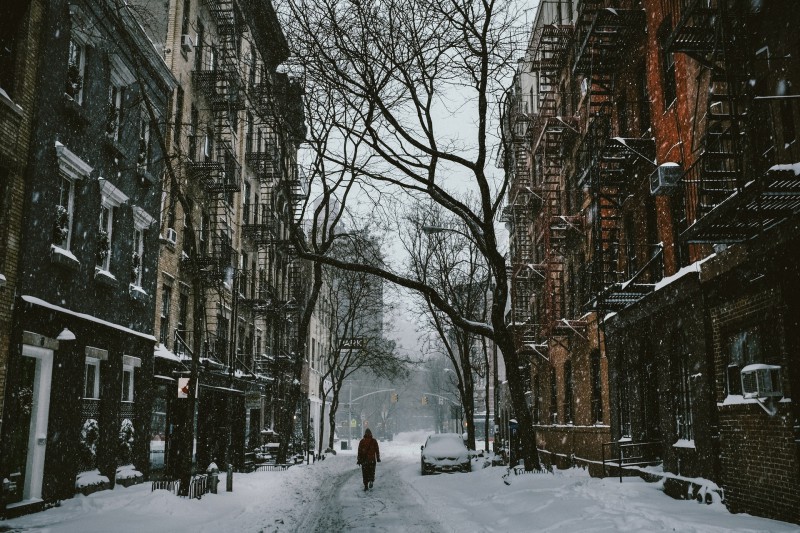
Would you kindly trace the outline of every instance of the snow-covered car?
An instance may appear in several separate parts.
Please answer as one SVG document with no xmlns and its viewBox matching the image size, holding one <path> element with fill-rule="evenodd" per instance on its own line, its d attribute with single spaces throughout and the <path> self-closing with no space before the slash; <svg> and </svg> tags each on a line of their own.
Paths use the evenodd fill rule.
<svg viewBox="0 0 800 533">
<path fill-rule="evenodd" d="M 444 472 L 460 471 L 465 472 L 471 472 L 470 452 L 459 435 L 450 433 L 431 434 L 421 448 L 421 472 L 423 476 L 437 471 Z"/>
</svg>

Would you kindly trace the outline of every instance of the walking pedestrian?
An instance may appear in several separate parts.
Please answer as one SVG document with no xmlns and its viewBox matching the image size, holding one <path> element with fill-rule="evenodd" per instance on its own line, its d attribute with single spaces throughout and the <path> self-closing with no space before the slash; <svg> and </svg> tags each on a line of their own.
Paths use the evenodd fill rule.
<svg viewBox="0 0 800 533">
<path fill-rule="evenodd" d="M 360 442 L 358 447 L 357 464 L 362 467 L 362 477 L 365 491 L 372 487 L 375 479 L 376 463 L 381 461 L 378 441 L 373 438 L 371 430 L 367 428 Z"/>
</svg>

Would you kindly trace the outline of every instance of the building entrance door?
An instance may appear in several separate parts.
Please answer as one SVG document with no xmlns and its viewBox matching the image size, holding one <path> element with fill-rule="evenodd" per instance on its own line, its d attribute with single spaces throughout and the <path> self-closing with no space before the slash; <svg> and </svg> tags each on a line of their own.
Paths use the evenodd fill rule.
<svg viewBox="0 0 800 533">
<path fill-rule="evenodd" d="M 24 344 L 18 374 L 18 383 L 14 400 L 16 405 L 12 417 L 15 429 L 11 444 L 11 466 L 10 481 L 16 485 L 16 489 L 11 497 L 11 503 L 26 503 L 32 501 L 41 500 L 46 447 L 53 359 L 53 350 Z"/>
</svg>

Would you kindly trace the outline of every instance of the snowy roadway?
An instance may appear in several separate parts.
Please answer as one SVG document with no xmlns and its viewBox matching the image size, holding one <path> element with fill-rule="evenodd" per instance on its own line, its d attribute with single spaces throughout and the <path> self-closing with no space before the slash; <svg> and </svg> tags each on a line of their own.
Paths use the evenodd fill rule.
<svg viewBox="0 0 800 533">
<path fill-rule="evenodd" d="M 708 505 L 670 499 L 657 485 L 635 478 L 593 479 L 580 469 L 509 477 L 510 485 L 503 484 L 504 468 L 474 468 L 474 472 L 421 477 L 419 470 L 419 448 L 425 433 L 399 435 L 394 442 L 381 442 L 382 461 L 378 466 L 374 489 L 364 493 L 354 452 L 346 451 L 315 464 L 294 466 L 286 471 L 235 474 L 233 493 L 224 493 L 225 481 L 220 482 L 221 493 L 196 500 L 181 499 L 165 491 L 151 492 L 150 483 L 67 499 L 61 506 L 44 512 L 0 522 L 0 532 L 153 533 L 240 533 L 337 532 L 341 531 L 461 533 L 484 532 L 672 532 L 693 533 L 764 532 L 777 533 L 800 532 L 798 525 L 731 513 L 720 503 Z"/>
<path fill-rule="evenodd" d="M 407 481 L 400 471 L 409 469 L 409 463 L 398 457 L 390 457 L 385 450 L 384 455 L 385 459 L 379 464 L 374 487 L 366 493 L 363 489 L 360 470 L 349 470 L 337 475 L 332 484 L 326 491 L 315 513 L 310 514 L 297 530 L 319 533 L 326 533 L 336 531 L 396 531 L 401 523 L 403 531 L 414 532 L 435 532 L 444 531 L 437 520 L 425 509 L 423 496 Z"/>
</svg>

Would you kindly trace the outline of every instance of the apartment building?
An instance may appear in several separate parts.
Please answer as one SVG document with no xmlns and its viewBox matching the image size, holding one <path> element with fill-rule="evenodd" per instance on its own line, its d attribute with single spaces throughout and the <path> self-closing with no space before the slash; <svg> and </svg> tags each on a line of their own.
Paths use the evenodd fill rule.
<svg viewBox="0 0 800 533">
<path fill-rule="evenodd" d="M 117 2 L 70 2 L 24 3 L 16 20 L 20 47 L 12 95 L 26 104 L 18 133 L 30 146 L 15 155 L 27 161 L 16 168 L 24 173 L 24 195 L 18 187 L 11 190 L 9 217 L 23 216 L 8 227 L 19 230 L 19 239 L 9 239 L 18 249 L 17 280 L 12 319 L 0 465 L 5 513 L 27 512 L 74 494 L 141 478 L 146 474 L 152 376 L 147 370 L 152 364 L 158 243 L 159 181 L 163 158 L 158 146 L 148 141 L 164 116 L 175 81 L 128 8 Z"/>
<path fill-rule="evenodd" d="M 798 20 L 797 6 L 790 2 L 581 0 L 576 2 L 541 1 L 526 57 L 521 63 L 506 125 L 513 168 L 507 217 L 511 229 L 512 319 L 520 348 L 531 354 L 531 402 L 540 448 L 565 463 L 614 457 L 628 463 L 659 465 L 670 474 L 664 488 L 674 496 L 724 501 L 731 510 L 798 522 L 797 407 L 790 399 L 798 384 L 797 340 L 797 266 L 791 258 L 798 244 L 797 97 L 797 40 L 787 20 Z M 591 473 L 606 475 L 617 470 L 589 463 Z"/>
<path fill-rule="evenodd" d="M 251 453 L 262 441 L 262 435 L 273 429 L 288 386 L 288 374 L 297 346 L 296 316 L 304 299 L 302 268 L 289 238 L 290 225 L 298 220 L 307 189 L 297 166 L 297 149 L 305 134 L 301 86 L 277 68 L 288 58 L 289 49 L 271 2 L 177 0 L 165 3 L 136 2 L 154 14 L 148 29 L 178 82 L 165 130 L 170 169 L 162 192 L 161 247 L 156 298 L 157 370 L 159 410 L 154 412 L 153 447 L 164 451 L 152 457 L 170 478 L 180 469 L 181 455 L 191 453 L 192 435 L 197 435 L 195 467 L 203 471 L 210 462 L 244 469 Z M 199 364 L 196 412 L 190 412 L 190 403 L 177 396 L 178 384 L 189 378 L 194 364 Z"/>
</svg>

